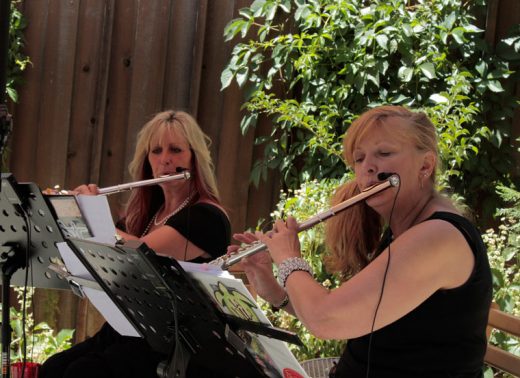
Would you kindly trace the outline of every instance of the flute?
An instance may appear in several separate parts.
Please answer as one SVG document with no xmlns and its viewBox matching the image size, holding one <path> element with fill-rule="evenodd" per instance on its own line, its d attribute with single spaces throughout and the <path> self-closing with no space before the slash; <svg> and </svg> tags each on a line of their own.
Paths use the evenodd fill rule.
<svg viewBox="0 0 520 378">
<path fill-rule="evenodd" d="M 184 179 L 187 180 L 191 177 L 189 171 L 183 171 L 182 173 L 171 175 L 162 176 L 157 178 L 144 180 L 123 184 L 101 188 L 99 190 L 99 195 L 107 195 L 144 186 L 153 185 L 165 182 Z"/>
<path fill-rule="evenodd" d="M 365 189 L 360 193 L 310 218 L 298 226 L 298 232 L 304 231 L 324 221 L 342 211 L 366 199 L 391 187 L 395 187 L 399 186 L 400 182 L 399 176 L 395 174 L 391 174 L 384 182 L 377 184 Z M 247 257 L 267 249 L 267 246 L 263 243 L 257 241 L 247 247 L 240 249 L 235 254 L 222 256 L 210 262 L 208 264 L 219 266 L 224 270 L 237 263 L 245 257 Z"/>
</svg>

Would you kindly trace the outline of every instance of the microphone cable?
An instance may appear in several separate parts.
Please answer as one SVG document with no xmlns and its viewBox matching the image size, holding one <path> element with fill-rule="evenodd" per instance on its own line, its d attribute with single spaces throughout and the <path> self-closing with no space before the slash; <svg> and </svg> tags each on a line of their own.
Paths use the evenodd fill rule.
<svg viewBox="0 0 520 378">
<path fill-rule="evenodd" d="M 366 378 L 369 378 L 370 373 L 371 351 L 374 331 L 375 323 L 379 308 L 382 301 L 387 275 L 389 268 L 391 256 L 391 241 L 388 245 L 388 256 L 382 282 L 381 289 L 376 307 L 373 318 L 369 337 L 367 357 L 367 363 Z M 390 226 L 396 203 L 398 196 L 400 192 L 401 185 L 399 184 L 396 195 L 395 194 L 389 218 L 388 224 L 390 228 Z M 393 173 L 399 177 L 399 182 L 401 182 L 400 177 L 397 173 Z"/>
<path fill-rule="evenodd" d="M 178 310 L 177 299 L 175 295 L 172 296 L 173 302 L 174 332 L 174 340 L 175 344 L 173 352 L 173 356 L 172 361 L 173 365 L 173 372 L 177 375 L 178 374 L 177 369 L 179 369 L 176 363 L 180 360 L 182 365 L 186 364 L 185 363 L 184 349 L 180 343 L 179 330 Z M 190 232 L 190 209 L 192 198 L 187 205 L 186 228 L 186 241 L 184 247 L 184 257 L 183 261 L 186 261 L 188 249 Z M 188 199 L 193 195 L 192 191 L 193 189 L 191 180 L 189 184 Z M 177 167 L 176 171 L 179 172 L 185 171 L 188 169 L 180 167 Z M 182 366 L 179 368 L 183 369 L 187 368 L 187 363 L 186 366 Z M 180 371 L 181 375 L 186 372 Z M 170 367 L 169 371 L 172 371 Z"/>
</svg>

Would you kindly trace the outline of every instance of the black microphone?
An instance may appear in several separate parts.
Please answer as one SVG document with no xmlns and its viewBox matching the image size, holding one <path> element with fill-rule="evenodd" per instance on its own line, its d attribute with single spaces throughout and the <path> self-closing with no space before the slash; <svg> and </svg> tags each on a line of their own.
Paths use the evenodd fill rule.
<svg viewBox="0 0 520 378">
<path fill-rule="evenodd" d="M 385 180 L 396 173 L 392 172 L 379 172 L 377 176 L 378 180 L 382 180 L 381 181 Z"/>
</svg>

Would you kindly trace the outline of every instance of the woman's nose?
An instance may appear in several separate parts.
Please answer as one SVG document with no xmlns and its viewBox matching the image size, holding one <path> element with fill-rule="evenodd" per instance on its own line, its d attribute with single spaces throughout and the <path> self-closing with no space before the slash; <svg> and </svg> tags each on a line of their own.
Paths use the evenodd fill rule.
<svg viewBox="0 0 520 378">
<path fill-rule="evenodd" d="M 171 163 L 171 158 L 170 154 L 166 153 L 162 153 L 161 156 L 161 160 L 160 160 L 162 164 L 167 165 Z"/>
<path fill-rule="evenodd" d="M 373 160 L 369 158 L 365 158 L 363 162 L 363 171 L 370 174 L 377 172 L 377 168 L 374 161 Z"/>
</svg>

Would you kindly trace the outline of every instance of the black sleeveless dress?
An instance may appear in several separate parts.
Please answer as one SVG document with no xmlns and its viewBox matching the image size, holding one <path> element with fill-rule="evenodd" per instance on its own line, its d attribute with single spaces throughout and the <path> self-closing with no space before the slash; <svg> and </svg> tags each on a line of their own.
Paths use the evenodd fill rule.
<svg viewBox="0 0 520 378">
<path fill-rule="evenodd" d="M 445 212 L 436 212 L 429 219 L 439 219 L 449 222 L 463 234 L 475 256 L 475 265 L 472 273 L 467 282 L 457 288 L 437 291 L 415 309 L 395 322 L 373 333 L 370 354 L 370 377 L 384 378 L 451 377 L 469 378 L 482 377 L 483 360 L 487 344 L 485 332 L 492 295 L 492 278 L 485 246 L 476 227 L 466 219 L 456 214 Z M 348 341 L 344 352 L 331 377 L 366 378 L 370 334 Z M 384 238 L 380 250 L 388 246 L 391 238 Z"/>
</svg>

